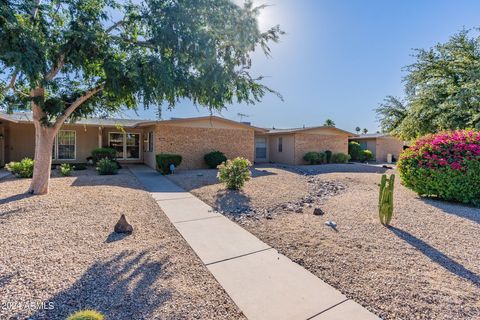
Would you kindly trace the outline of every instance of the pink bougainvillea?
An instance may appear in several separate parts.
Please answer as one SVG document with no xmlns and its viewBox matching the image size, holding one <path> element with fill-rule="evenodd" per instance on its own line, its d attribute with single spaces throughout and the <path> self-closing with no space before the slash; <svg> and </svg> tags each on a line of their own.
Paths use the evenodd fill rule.
<svg viewBox="0 0 480 320">
<path fill-rule="evenodd" d="M 454 170 L 465 170 L 464 164 L 465 160 L 471 160 L 480 157 L 480 132 L 472 130 L 459 130 L 455 131 L 448 131 L 425 136 L 419 139 L 408 149 L 401 155 L 400 159 L 407 160 L 407 159 L 416 160 L 419 167 L 434 169 L 439 169 L 449 167 Z"/>
</svg>

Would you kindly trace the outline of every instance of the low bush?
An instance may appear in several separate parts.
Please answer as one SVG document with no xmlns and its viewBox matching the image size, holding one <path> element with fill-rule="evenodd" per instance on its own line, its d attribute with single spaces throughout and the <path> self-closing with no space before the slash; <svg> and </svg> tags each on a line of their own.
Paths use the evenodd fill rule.
<svg viewBox="0 0 480 320">
<path fill-rule="evenodd" d="M 350 155 L 343 153 L 336 153 L 332 155 L 331 162 L 334 163 L 348 163 L 348 162 L 350 159 Z"/>
<path fill-rule="evenodd" d="M 218 164 L 219 165 L 227 160 L 226 156 L 221 152 L 219 151 L 212 151 L 212 152 L 205 154 L 204 159 L 208 167 L 212 169 L 217 168 Z"/>
<path fill-rule="evenodd" d="M 322 164 L 326 163 L 326 153 L 324 152 L 319 152 L 319 154 L 320 158 L 319 163 Z"/>
<path fill-rule="evenodd" d="M 156 157 L 157 169 L 163 174 L 170 174 L 170 165 L 172 164 L 176 167 L 177 167 L 181 164 L 182 160 L 182 156 L 177 154 L 169 154 L 163 153 L 161 154 L 157 154 Z"/>
<path fill-rule="evenodd" d="M 321 157 L 319 152 L 312 151 L 308 152 L 304 155 L 303 159 L 311 165 L 319 164 L 321 160 L 320 161 Z"/>
<path fill-rule="evenodd" d="M 331 163 L 332 151 L 328 150 L 327 150 L 324 152 L 326 157 L 325 156 L 326 163 Z"/>
<path fill-rule="evenodd" d="M 373 153 L 369 150 L 362 150 L 360 154 L 360 161 L 363 162 L 367 162 L 373 159 Z"/>
<path fill-rule="evenodd" d="M 25 158 L 18 162 L 11 162 L 7 164 L 6 164 L 5 168 L 9 171 L 15 176 L 21 178 L 32 178 L 33 174 L 34 164 L 34 160 L 33 160 L 29 158 Z"/>
<path fill-rule="evenodd" d="M 351 160 L 355 161 L 359 161 L 360 160 L 361 150 L 362 152 L 361 147 L 359 143 L 354 141 L 350 141 L 348 145 L 348 152 L 351 158 Z"/>
<path fill-rule="evenodd" d="M 79 311 L 71 315 L 66 319 L 68 320 L 104 320 L 104 316 L 100 313 L 96 311 L 92 310 L 81 310 L 83 311 Z"/>
<path fill-rule="evenodd" d="M 96 169 L 99 175 L 113 175 L 118 173 L 118 165 L 113 161 L 107 158 L 102 158 L 104 159 L 100 159 L 97 163 L 97 167 Z"/>
<path fill-rule="evenodd" d="M 249 160 L 241 157 L 238 157 L 232 160 L 228 160 L 224 163 L 218 166 L 219 171 L 217 175 L 219 181 L 225 184 L 228 189 L 235 190 L 239 190 L 244 186 L 245 182 L 249 180 L 251 176 L 250 168 L 251 164 Z"/>
<path fill-rule="evenodd" d="M 422 196 L 432 196 L 447 200 L 480 205 L 480 132 L 473 130 L 459 130 L 457 131 L 448 131 L 433 135 L 428 135 L 419 139 L 409 148 L 403 151 L 397 164 L 403 184 Z"/>
<path fill-rule="evenodd" d="M 74 169 L 72 165 L 67 163 L 62 163 L 58 168 L 59 171 L 62 176 L 70 176 L 72 171 Z"/>
<path fill-rule="evenodd" d="M 104 147 L 102 148 L 97 148 L 93 150 L 91 152 L 93 164 L 95 164 L 102 159 L 106 158 L 110 160 L 114 160 L 116 159 L 117 151 L 112 148 Z"/>
</svg>

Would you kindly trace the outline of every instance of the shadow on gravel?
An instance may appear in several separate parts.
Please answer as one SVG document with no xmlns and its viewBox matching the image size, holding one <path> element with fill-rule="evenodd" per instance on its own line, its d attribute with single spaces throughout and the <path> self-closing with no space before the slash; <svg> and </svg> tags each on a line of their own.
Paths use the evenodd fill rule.
<svg viewBox="0 0 480 320">
<path fill-rule="evenodd" d="M 420 198 L 425 203 L 440 209 L 446 213 L 458 216 L 458 217 L 470 220 L 480 225 L 480 208 L 458 203 L 449 203 L 441 200 L 428 198 Z"/>
<path fill-rule="evenodd" d="M 157 262 L 150 261 L 147 251 L 136 253 L 126 250 L 109 260 L 95 263 L 68 289 L 59 293 L 45 302 L 53 302 L 54 310 L 39 310 L 28 319 L 66 319 L 68 315 L 79 310 L 88 309 L 94 309 L 104 314 L 106 319 L 124 320 L 137 319 L 152 319 L 154 311 L 164 303 L 172 298 L 172 292 L 167 289 L 160 289 L 155 282 L 160 278 L 166 278 L 170 275 L 165 272 L 163 267 L 168 261 Z"/>
<path fill-rule="evenodd" d="M 224 211 L 233 213 L 250 209 L 251 198 L 242 191 L 230 190 L 222 190 L 217 193 L 215 200 L 215 210 L 220 211 Z"/>
<path fill-rule="evenodd" d="M 433 261 L 452 273 L 469 281 L 475 285 L 475 286 L 480 287 L 480 276 L 464 267 L 464 266 L 445 255 L 445 254 L 409 233 L 403 230 L 394 227 L 390 227 L 389 230 L 393 232 L 397 236 L 409 244 L 414 247 Z"/>
<path fill-rule="evenodd" d="M 12 202 L 18 201 L 33 196 L 31 193 L 20 193 L 22 194 L 13 195 L 9 197 L 2 199 L 0 199 L 0 205 L 2 204 L 6 204 Z"/>
<path fill-rule="evenodd" d="M 105 241 L 105 243 L 110 243 L 123 240 L 125 238 L 131 235 L 132 234 L 125 233 L 121 233 L 113 232 L 109 234 Z"/>
<path fill-rule="evenodd" d="M 293 173 L 304 175 L 312 175 L 332 173 L 375 173 L 382 174 L 390 169 L 379 166 L 365 164 L 351 163 L 346 164 L 333 164 L 311 165 L 289 165 L 275 164 L 276 168 L 280 168 Z"/>
</svg>

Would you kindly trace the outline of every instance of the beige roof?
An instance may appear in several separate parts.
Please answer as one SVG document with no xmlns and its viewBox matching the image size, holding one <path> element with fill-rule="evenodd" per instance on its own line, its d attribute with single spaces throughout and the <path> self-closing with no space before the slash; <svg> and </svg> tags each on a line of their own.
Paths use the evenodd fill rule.
<svg viewBox="0 0 480 320">
<path fill-rule="evenodd" d="M 335 127 L 329 126 L 316 126 L 312 127 L 293 128 L 285 129 L 270 129 L 267 134 L 282 134 L 289 133 L 304 132 L 317 129 L 332 129 L 348 135 L 354 137 L 352 136 L 356 136 L 355 134 Z"/>
</svg>

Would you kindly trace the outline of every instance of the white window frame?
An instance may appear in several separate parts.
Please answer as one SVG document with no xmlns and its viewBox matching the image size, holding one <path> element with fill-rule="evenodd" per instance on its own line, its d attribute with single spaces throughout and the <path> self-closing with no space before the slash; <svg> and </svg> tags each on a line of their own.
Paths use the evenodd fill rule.
<svg viewBox="0 0 480 320">
<path fill-rule="evenodd" d="M 143 150 L 142 149 L 141 142 L 142 134 L 137 132 L 115 132 L 111 131 L 109 132 L 108 133 L 108 147 L 110 147 L 110 140 L 111 134 L 118 134 L 122 135 L 123 139 L 122 143 L 123 149 L 122 154 L 123 152 L 123 157 L 121 158 L 116 158 L 119 160 L 140 160 L 142 155 Z M 125 157 L 127 153 L 126 151 L 127 147 L 127 134 L 139 135 L 139 157 L 137 158 L 127 158 Z"/>
<path fill-rule="evenodd" d="M 64 161 L 69 161 L 76 160 L 77 158 L 77 139 L 76 130 L 59 130 L 59 131 L 56 136 L 55 134 L 54 143 L 54 152 L 52 160 Z M 73 132 L 74 134 L 74 158 L 68 159 L 59 159 L 58 156 L 58 134 L 61 132 Z"/>
</svg>

